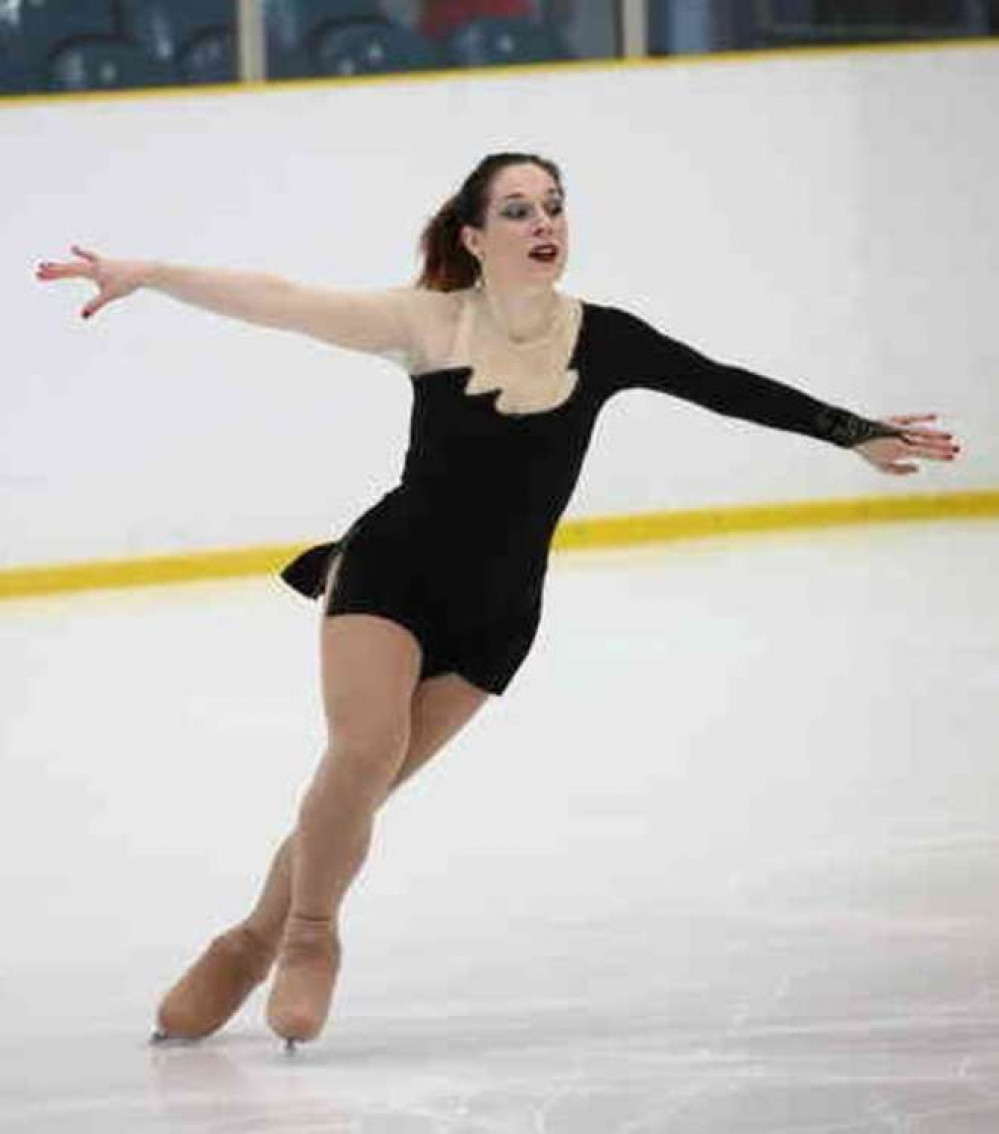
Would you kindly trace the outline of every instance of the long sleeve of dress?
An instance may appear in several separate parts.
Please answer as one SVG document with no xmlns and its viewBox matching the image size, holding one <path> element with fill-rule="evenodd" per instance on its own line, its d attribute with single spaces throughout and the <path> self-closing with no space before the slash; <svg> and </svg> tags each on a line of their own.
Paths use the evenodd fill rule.
<svg viewBox="0 0 999 1134">
<path fill-rule="evenodd" d="M 636 387 L 668 393 L 721 414 L 820 439 L 846 449 L 876 437 L 901 435 L 898 429 L 859 416 L 843 408 L 827 404 L 791 386 L 738 367 L 716 362 L 689 346 L 667 336 L 635 315 L 612 308 L 615 319 L 615 354 L 620 373 L 617 389 Z"/>
</svg>

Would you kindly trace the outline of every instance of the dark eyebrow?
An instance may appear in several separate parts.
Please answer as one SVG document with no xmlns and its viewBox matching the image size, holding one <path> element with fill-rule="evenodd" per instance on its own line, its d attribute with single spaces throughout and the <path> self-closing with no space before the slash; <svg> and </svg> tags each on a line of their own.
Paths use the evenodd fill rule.
<svg viewBox="0 0 999 1134">
<path fill-rule="evenodd" d="M 527 195 L 521 192 L 517 192 L 508 194 L 499 199 L 502 201 L 512 198 L 519 197 L 526 197 Z M 556 187 L 552 187 L 546 191 L 546 195 L 556 194 L 560 196 L 563 195 L 562 191 Z"/>
</svg>

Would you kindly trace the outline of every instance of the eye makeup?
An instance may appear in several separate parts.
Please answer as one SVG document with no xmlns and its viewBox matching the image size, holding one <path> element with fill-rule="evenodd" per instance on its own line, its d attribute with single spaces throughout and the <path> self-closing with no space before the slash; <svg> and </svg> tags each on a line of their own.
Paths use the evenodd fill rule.
<svg viewBox="0 0 999 1134">
<path fill-rule="evenodd" d="M 533 206 L 523 200 L 505 205 L 500 211 L 500 215 L 505 218 L 515 220 L 523 220 L 533 214 Z M 565 208 L 564 201 L 558 197 L 552 197 L 546 203 L 544 207 L 549 216 L 554 218 L 562 214 Z"/>
</svg>

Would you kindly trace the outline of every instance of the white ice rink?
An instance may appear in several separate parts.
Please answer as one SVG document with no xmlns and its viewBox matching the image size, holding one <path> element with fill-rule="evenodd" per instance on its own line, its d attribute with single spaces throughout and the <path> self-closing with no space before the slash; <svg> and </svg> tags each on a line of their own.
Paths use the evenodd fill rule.
<svg viewBox="0 0 999 1134">
<path fill-rule="evenodd" d="M 274 578 L 61 596 L 0 605 L 0 885 L 0 1129 L 5 1134 L 141 1134 L 185 1131 L 378 1134 L 985 1134 L 999 1127 L 999 523 L 984 520 L 846 528 L 555 556 L 539 643 L 513 685 L 381 811 L 371 857 L 345 908 L 345 958 L 332 1016 L 321 1038 L 289 1057 L 264 1022 L 262 989 L 222 1033 L 195 1045 L 148 1045 L 157 999 L 210 938 L 245 913 L 323 746 L 316 655 L 318 610 Z"/>
</svg>

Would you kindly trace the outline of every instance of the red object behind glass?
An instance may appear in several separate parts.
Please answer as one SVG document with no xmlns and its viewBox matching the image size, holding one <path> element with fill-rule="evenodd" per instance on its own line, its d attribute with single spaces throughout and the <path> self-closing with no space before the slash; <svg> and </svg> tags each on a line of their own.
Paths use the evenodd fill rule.
<svg viewBox="0 0 999 1134">
<path fill-rule="evenodd" d="M 445 38 L 464 23 L 477 17 L 497 17 L 532 18 L 534 14 L 532 0 L 423 0 L 419 29 L 421 34 L 433 39 Z"/>
</svg>

